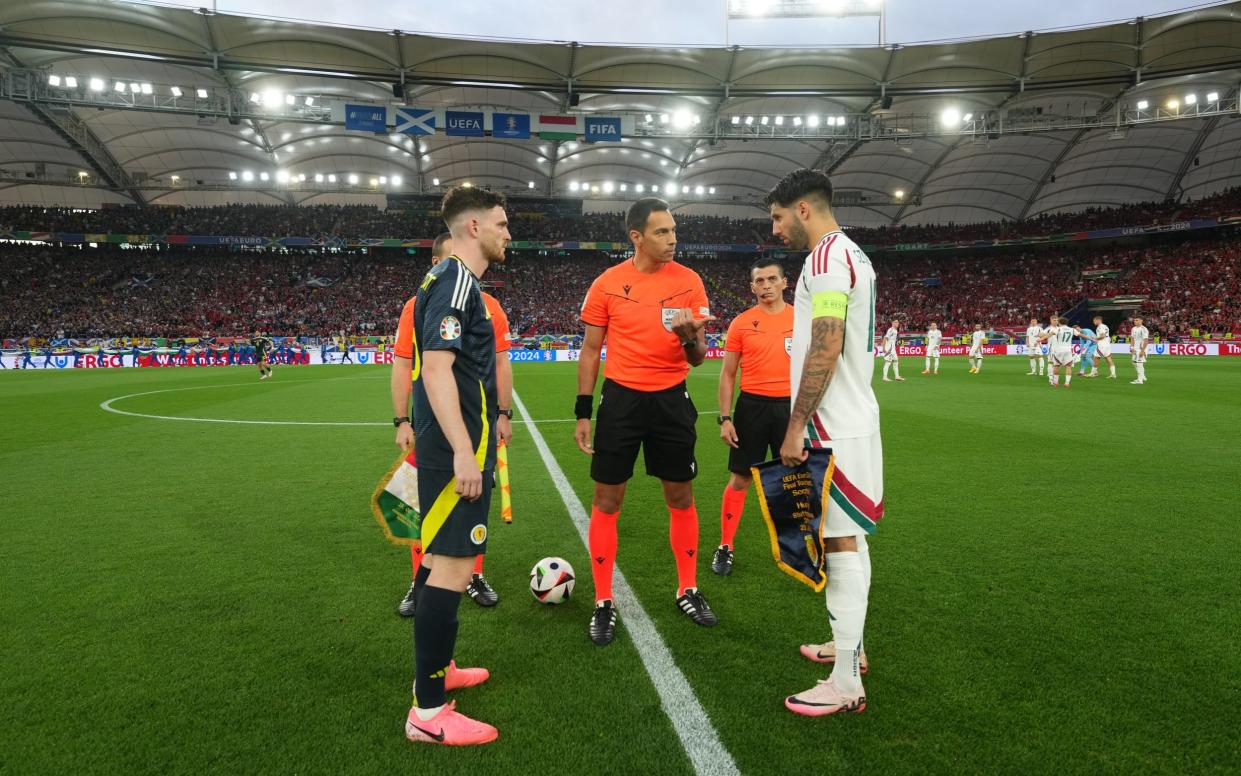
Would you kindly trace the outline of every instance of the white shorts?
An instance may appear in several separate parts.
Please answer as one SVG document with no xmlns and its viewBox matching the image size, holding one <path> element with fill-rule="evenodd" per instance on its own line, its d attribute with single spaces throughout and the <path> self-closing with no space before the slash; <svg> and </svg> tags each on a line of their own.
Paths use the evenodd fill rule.
<svg viewBox="0 0 1241 776">
<path fill-rule="evenodd" d="M 1100 339 L 1097 343 L 1097 355 L 1101 358 L 1106 358 L 1111 356 L 1111 349 L 1110 344 L 1112 343 Z"/>
<path fill-rule="evenodd" d="M 835 457 L 835 467 L 830 492 L 824 537 L 858 536 L 875 533 L 878 521 L 883 517 L 883 459 L 880 432 L 868 436 L 845 439 L 834 439 L 829 442 Z"/>
<path fill-rule="evenodd" d="M 978 346 L 971 346 L 969 353 L 969 358 L 979 359 L 983 358 L 983 348 Z"/>
<path fill-rule="evenodd" d="M 884 362 L 894 362 L 898 360 L 898 355 L 896 351 L 893 351 L 884 353 Z"/>
<path fill-rule="evenodd" d="M 1027 351 L 1030 358 L 1037 358 L 1043 356 L 1041 345 L 1035 344 L 1027 345 Z"/>
<path fill-rule="evenodd" d="M 1072 351 L 1052 351 L 1049 356 L 1050 362 L 1056 366 L 1068 366 L 1074 364 L 1074 355 Z"/>
<path fill-rule="evenodd" d="M 926 354 L 927 356 L 933 358 L 940 358 L 940 349 L 937 345 L 936 347 L 928 347 Z"/>
<path fill-rule="evenodd" d="M 1145 363 L 1147 359 L 1146 354 L 1136 351 L 1132 351 L 1131 355 L 1133 363 Z"/>
</svg>

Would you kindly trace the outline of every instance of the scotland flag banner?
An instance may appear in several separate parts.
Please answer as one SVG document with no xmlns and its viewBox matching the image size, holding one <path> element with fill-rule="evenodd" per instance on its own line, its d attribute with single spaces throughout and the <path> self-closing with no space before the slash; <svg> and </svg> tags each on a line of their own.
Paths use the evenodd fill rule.
<svg viewBox="0 0 1241 776">
<path fill-rule="evenodd" d="M 400 107 L 395 109 L 395 132 L 413 135 L 434 135 L 436 131 L 436 117 L 433 109 L 423 109 L 411 107 Z"/>
<path fill-rule="evenodd" d="M 835 462 L 831 449 L 822 448 L 809 450 L 809 458 L 797 467 L 787 467 L 778 459 L 751 467 L 762 515 L 769 531 L 774 559 L 780 569 L 819 592 L 823 590 L 827 582 L 826 555 L 823 544 L 824 524 Z"/>
<path fill-rule="evenodd" d="M 413 447 L 402 453 L 396 462 L 380 480 L 371 500 L 372 513 L 389 541 L 401 545 L 420 544 L 422 520 L 418 494 L 418 471 Z"/>
</svg>

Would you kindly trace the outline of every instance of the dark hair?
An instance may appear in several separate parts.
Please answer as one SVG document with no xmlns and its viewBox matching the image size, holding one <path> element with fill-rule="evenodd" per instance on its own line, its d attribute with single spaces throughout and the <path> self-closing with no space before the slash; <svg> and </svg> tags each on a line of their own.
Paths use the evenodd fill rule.
<svg viewBox="0 0 1241 776">
<path fill-rule="evenodd" d="M 786 273 L 784 268 L 780 261 L 774 258 L 760 258 L 749 267 L 751 276 L 754 270 L 761 269 L 770 266 L 775 266 L 779 271 L 781 277 L 786 277 Z"/>
<path fill-rule="evenodd" d="M 462 213 L 474 210 L 488 211 L 496 207 L 506 207 L 506 198 L 503 194 L 479 188 L 468 186 L 457 186 L 448 191 L 444 196 L 441 205 L 442 217 L 446 224 L 450 224 Z"/>
<path fill-rule="evenodd" d="M 824 172 L 802 168 L 790 173 L 780 180 L 764 199 L 764 205 L 768 207 L 774 204 L 787 207 L 802 199 L 819 199 L 823 207 L 830 207 L 832 198 L 833 190 L 829 177 Z"/>
<path fill-rule="evenodd" d="M 649 197 L 638 200 L 628 209 L 625 219 L 626 233 L 636 230 L 640 233 L 644 231 L 650 216 L 652 212 L 668 212 L 670 208 L 668 203 L 662 199 L 654 197 Z"/>
<path fill-rule="evenodd" d="M 444 232 L 437 237 L 434 242 L 432 248 L 432 256 L 441 256 L 441 253 L 444 243 L 453 238 L 450 232 Z"/>
</svg>

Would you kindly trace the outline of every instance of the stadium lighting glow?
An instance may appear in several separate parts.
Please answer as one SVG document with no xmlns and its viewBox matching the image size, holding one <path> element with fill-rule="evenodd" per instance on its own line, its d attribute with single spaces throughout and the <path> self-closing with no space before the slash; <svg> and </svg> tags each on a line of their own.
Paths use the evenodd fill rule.
<svg viewBox="0 0 1241 776">
<path fill-rule="evenodd" d="M 249 99 L 251 103 L 258 104 L 262 100 L 262 96 L 257 92 L 252 92 Z"/>
<path fill-rule="evenodd" d="M 537 186 L 536 185 L 534 181 L 528 181 L 528 189 L 533 189 Z"/>
<path fill-rule="evenodd" d="M 204 88 L 198 88 L 196 91 L 197 97 L 201 99 L 206 99 L 208 96 L 208 90 Z"/>
<path fill-rule="evenodd" d="M 579 191 L 579 183 L 575 181 L 571 181 L 568 188 L 572 191 Z"/>
<path fill-rule="evenodd" d="M 145 95 L 149 95 L 153 94 L 153 85 L 150 83 L 141 83 L 141 93 Z"/>
<path fill-rule="evenodd" d="M 310 107 L 314 105 L 315 99 L 313 96 L 308 96 L 304 98 L 304 103 L 306 107 Z"/>
<path fill-rule="evenodd" d="M 735 115 L 731 117 L 731 124 L 735 126 L 740 124 L 741 120 L 741 117 Z"/>
<path fill-rule="evenodd" d="M 803 121 L 800 116 L 793 117 L 793 125 L 799 127 L 802 125 Z"/>
<path fill-rule="evenodd" d="M 322 183 L 324 180 L 324 174 L 314 174 L 314 182 L 318 183 Z"/>
<path fill-rule="evenodd" d="M 378 181 L 379 184 L 385 185 L 389 182 L 387 176 L 379 176 Z"/>
<path fill-rule="evenodd" d="M 677 111 L 673 117 L 673 126 L 680 129 L 684 129 L 689 127 L 691 122 L 691 115 L 686 111 Z"/>
<path fill-rule="evenodd" d="M 242 172 L 242 180 L 246 182 L 252 182 L 254 179 L 254 172 L 246 170 Z"/>
<path fill-rule="evenodd" d="M 647 113 L 644 117 L 645 122 L 649 124 L 653 122 L 653 118 L 651 114 Z"/>
<path fill-rule="evenodd" d="M 784 122 L 784 116 L 776 116 L 774 120 L 775 125 L 782 126 Z"/>
<path fill-rule="evenodd" d="M 968 123 L 973 120 L 973 113 L 966 113 L 963 117 L 963 122 Z"/>
<path fill-rule="evenodd" d="M 123 82 L 117 81 L 114 85 L 114 90 L 119 93 L 123 93 L 126 91 L 126 87 Z"/>
<path fill-rule="evenodd" d="M 1180 101 L 1176 98 L 1170 98 L 1165 104 L 1167 108 L 1172 111 L 1178 110 L 1180 106 Z"/>
<path fill-rule="evenodd" d="M 79 171 L 78 176 L 79 174 L 79 178 L 84 178 L 88 176 L 88 173 L 85 171 Z"/>
<path fill-rule="evenodd" d="M 47 79 L 50 86 L 57 87 L 61 86 L 61 80 L 60 75 L 50 74 Z"/>
<path fill-rule="evenodd" d="M 283 96 L 278 90 L 266 90 L 263 94 L 263 102 L 265 106 L 271 108 L 279 105 L 283 100 Z"/>
<path fill-rule="evenodd" d="M 763 115 L 760 120 L 760 124 L 765 126 L 769 123 L 770 117 Z"/>
<path fill-rule="evenodd" d="M 645 184 L 635 184 L 635 191 L 638 193 L 644 193 L 645 189 Z"/>
<path fill-rule="evenodd" d="M 700 185 L 695 188 L 695 192 L 697 195 L 701 195 L 705 193 L 705 188 Z"/>
<path fill-rule="evenodd" d="M 100 92 L 105 89 L 105 84 L 102 78 L 91 78 L 89 82 L 89 87 L 91 91 Z"/>
<path fill-rule="evenodd" d="M 893 192 L 894 198 L 898 199 L 903 199 L 905 195 L 904 190 L 898 189 Z"/>
<path fill-rule="evenodd" d="M 710 195 L 714 195 L 716 193 L 716 189 L 715 187 L 711 187 L 707 190 Z"/>
<path fill-rule="evenodd" d="M 1138 111 L 1147 110 L 1149 107 L 1149 102 L 1146 100 L 1141 100 L 1137 102 L 1136 106 Z"/>
<path fill-rule="evenodd" d="M 670 120 L 670 115 L 666 113 L 660 114 L 660 124 L 668 124 Z"/>
<path fill-rule="evenodd" d="M 469 181 L 466 181 L 461 184 L 465 188 L 470 188 L 474 185 Z"/>
<path fill-rule="evenodd" d="M 136 95 L 141 93 L 141 84 L 132 81 L 129 85 L 129 89 L 131 93 Z"/>
<path fill-rule="evenodd" d="M 289 180 L 289 173 L 285 170 L 279 170 L 276 174 L 276 180 L 281 183 L 287 183 Z"/>
<path fill-rule="evenodd" d="M 1218 102 L 1219 98 L 1219 94 L 1216 92 L 1209 92 L 1206 97 L 1206 101 L 1209 103 L 1213 103 Z"/>
<path fill-rule="evenodd" d="M 608 181 L 603 183 L 602 190 L 606 193 L 611 193 L 615 190 L 615 186 L 613 182 Z"/>
<path fill-rule="evenodd" d="M 831 126 L 835 126 L 837 120 L 832 116 L 827 116 L 826 119 L 826 125 L 830 127 Z"/>
<path fill-rule="evenodd" d="M 231 170 L 228 174 L 229 181 L 230 180 L 237 180 L 238 176 L 236 172 Z"/>
<path fill-rule="evenodd" d="M 818 115 L 809 115 L 806 120 L 809 127 L 818 127 L 820 123 L 820 119 Z"/>
<path fill-rule="evenodd" d="M 690 186 L 688 185 L 683 185 L 681 188 L 681 193 L 686 194 L 690 193 Z M 675 191 L 675 187 L 674 185 L 674 189 Z"/>
<path fill-rule="evenodd" d="M 351 185 L 356 185 L 359 179 L 358 175 L 354 174 L 350 174 L 347 178 L 347 182 Z"/>
<path fill-rule="evenodd" d="M 961 115 L 958 109 L 952 108 L 947 108 L 941 114 L 941 123 L 946 127 L 952 128 L 960 125 L 961 121 Z"/>
<path fill-rule="evenodd" d="M 305 182 L 307 176 L 303 173 L 304 174 L 299 174 L 297 177 L 297 181 L 300 182 Z"/>
<path fill-rule="evenodd" d="M 67 76 L 64 81 L 66 88 L 74 89 L 78 87 L 78 83 L 75 76 Z"/>
<path fill-rule="evenodd" d="M 701 120 L 699 115 L 695 114 L 692 117 L 692 125 L 699 125 Z M 622 138 L 622 143 L 624 140 Z"/>
<path fill-rule="evenodd" d="M 598 194 L 600 189 L 598 185 L 594 185 L 590 187 L 590 188 L 591 193 Z"/>
<path fill-rule="evenodd" d="M 619 190 L 622 192 L 626 192 L 628 187 L 627 188 L 627 184 L 622 183 L 621 185 L 620 183 Z"/>
<path fill-rule="evenodd" d="M 665 159 L 661 159 L 660 162 L 660 166 L 662 167 L 667 166 L 667 160 Z"/>
<path fill-rule="evenodd" d="M 1197 100 L 1197 95 L 1192 93 L 1185 96 L 1185 105 L 1192 105 L 1196 104 Z"/>
<path fill-rule="evenodd" d="M 326 177 L 329 183 L 337 183 L 337 176 L 334 174 L 330 174 Z M 438 185 L 438 179 L 436 179 L 436 185 Z"/>
<path fill-rule="evenodd" d="M 371 187 L 376 187 L 381 184 L 381 180 L 373 177 L 370 180 Z"/>
<path fill-rule="evenodd" d="M 842 127 L 846 126 L 847 121 L 845 116 L 838 115 L 834 118 L 836 118 L 836 125 Z"/>
<path fill-rule="evenodd" d="M 261 181 L 269 181 L 271 176 L 266 172 L 260 172 L 259 177 Z"/>
<path fill-rule="evenodd" d="M 169 88 L 172 96 L 177 98 L 182 97 L 183 93 L 180 87 L 176 86 L 173 86 Z"/>
<path fill-rule="evenodd" d="M 292 107 L 295 103 L 296 99 L 295 95 L 287 94 L 285 97 L 285 104 Z"/>
</svg>

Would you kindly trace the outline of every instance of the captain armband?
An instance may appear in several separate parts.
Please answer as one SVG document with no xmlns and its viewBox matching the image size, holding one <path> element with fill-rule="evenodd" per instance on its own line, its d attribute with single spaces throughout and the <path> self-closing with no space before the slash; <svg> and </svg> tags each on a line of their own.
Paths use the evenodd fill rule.
<svg viewBox="0 0 1241 776">
<path fill-rule="evenodd" d="M 848 305 L 848 293 L 839 291 L 815 292 L 812 297 L 812 319 L 827 316 L 845 319 Z"/>
</svg>

